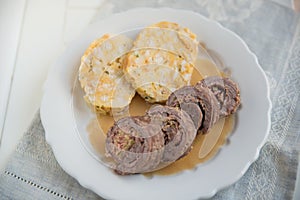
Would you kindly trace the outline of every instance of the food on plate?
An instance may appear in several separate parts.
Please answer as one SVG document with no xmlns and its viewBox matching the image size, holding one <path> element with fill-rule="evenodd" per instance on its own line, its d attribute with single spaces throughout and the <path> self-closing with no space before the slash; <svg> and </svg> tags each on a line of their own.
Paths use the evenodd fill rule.
<svg viewBox="0 0 300 200">
<path fill-rule="evenodd" d="M 198 42 L 196 39 L 196 35 L 186 28 L 184 28 L 175 23 L 169 22 L 161 22 L 147 27 L 140 32 L 134 42 L 131 52 L 129 52 L 124 61 L 124 70 L 127 80 L 135 87 L 137 92 L 147 101 L 151 103 L 158 102 L 165 102 L 170 94 L 174 91 L 186 85 L 189 85 L 198 51 Z"/>
<path fill-rule="evenodd" d="M 240 97 L 239 90 L 237 84 L 228 78 L 224 78 L 219 76 L 212 76 L 201 80 L 194 86 L 187 86 L 183 87 L 176 91 L 171 94 L 166 104 L 169 106 L 176 107 L 186 110 L 194 120 L 195 125 L 200 125 L 197 132 L 207 133 L 211 128 L 221 117 L 225 117 L 236 112 L 240 104 Z M 187 110 L 185 104 L 188 103 L 192 103 L 198 105 L 202 112 L 202 117 L 197 119 L 201 121 L 195 122 L 195 115 L 198 116 L 196 109 L 190 109 L 190 111 Z"/>
<path fill-rule="evenodd" d="M 140 173 L 152 171 L 161 166 L 165 166 L 175 161 L 188 151 L 196 135 L 196 131 L 190 118 L 185 112 L 174 108 L 160 105 L 153 107 L 143 116 L 126 117 L 116 121 L 107 134 L 106 145 L 106 154 L 114 160 L 116 164 L 114 167 L 116 172 L 122 175 Z"/>
<path fill-rule="evenodd" d="M 81 59 L 81 64 L 79 70 L 79 79 L 81 86 L 84 90 L 85 94 L 84 99 L 92 109 L 98 113 L 111 115 L 113 111 L 116 113 L 120 112 L 128 106 L 132 99 L 135 93 L 134 89 L 128 81 L 124 77 L 122 61 L 123 63 L 124 55 L 132 48 L 132 40 L 124 35 L 111 36 L 106 34 L 91 44 L 85 52 Z"/>
<path fill-rule="evenodd" d="M 157 131 L 159 127 L 155 124 L 150 124 L 151 120 L 148 116 L 139 116 L 137 117 L 125 117 L 115 122 L 108 132 L 106 140 L 106 155 L 114 160 L 116 164 L 113 168 L 114 168 L 117 173 L 123 175 L 127 174 L 140 173 L 148 171 L 153 170 L 157 167 L 160 162 L 163 155 L 164 138 L 161 132 Z"/>
<path fill-rule="evenodd" d="M 169 97 L 166 103 L 167 106 L 175 107 L 184 110 L 189 114 L 193 121 L 196 129 L 198 130 L 202 124 L 203 115 L 199 105 L 199 96 L 198 92 L 194 87 L 190 86 L 185 86 L 173 92 Z M 193 106 L 193 104 L 195 105 L 197 106 Z"/>
<path fill-rule="evenodd" d="M 144 28 L 138 35 L 134 43 L 133 49 L 148 48 L 157 49 L 157 48 L 169 51 L 181 56 L 185 58 L 187 62 L 191 62 L 192 63 L 196 60 L 198 52 L 198 45 L 197 36 L 192 31 L 187 28 L 183 27 L 176 23 L 166 21 L 162 21 Z"/>
<path fill-rule="evenodd" d="M 189 86 L 198 52 L 198 42 L 195 34 L 188 29 L 171 22 L 160 22 L 142 29 L 134 41 L 124 35 L 111 36 L 107 34 L 92 43 L 85 52 L 81 59 L 81 64 L 79 70 L 79 81 L 85 93 L 84 99 L 97 113 L 108 115 L 120 114 L 117 119 L 107 132 L 105 140 L 105 157 L 113 161 L 110 166 L 117 174 L 124 175 L 151 172 L 163 168 L 188 155 L 193 145 L 199 143 L 199 136 L 206 134 L 212 136 L 218 120 L 236 112 L 240 104 L 240 93 L 237 84 L 230 79 L 218 76 L 210 76 L 201 80 L 193 86 Z M 167 104 L 152 106 L 143 116 L 124 116 L 124 111 L 127 111 L 136 91 L 148 103 L 158 102 Z"/>
<path fill-rule="evenodd" d="M 182 157 L 185 153 L 189 151 L 192 144 L 195 138 L 196 134 L 196 130 L 193 124 L 193 122 L 189 115 L 184 111 L 183 111 L 166 106 L 158 105 L 151 108 L 146 114 L 156 123 L 160 123 L 160 130 L 163 134 L 164 138 L 164 150 L 162 160 L 162 162 L 173 162 Z"/>
<path fill-rule="evenodd" d="M 233 113 L 236 112 L 236 111 L 240 104 L 240 97 L 239 90 L 237 84 L 230 79 L 228 78 L 224 78 L 217 76 L 210 76 L 212 77 L 208 77 L 197 83 L 195 87 L 197 88 L 202 87 L 206 87 L 210 89 L 213 93 L 218 101 L 220 112 L 220 116 L 223 117 Z"/>
<path fill-rule="evenodd" d="M 154 49 L 144 49 L 140 50 L 136 50 L 128 54 L 125 59 L 124 66 L 125 74 L 127 79 L 133 86 L 139 94 L 141 96 L 147 101 L 151 103 L 158 102 L 165 102 L 168 97 L 170 93 L 183 86 L 188 85 L 190 80 L 193 69 L 193 65 L 187 62 L 180 56 L 170 52 L 164 50 Z"/>
<path fill-rule="evenodd" d="M 220 116 L 220 111 L 218 105 L 218 103 L 212 92 L 207 88 L 203 87 L 197 87 L 199 88 L 194 88 L 199 92 L 200 96 L 200 104 L 199 104 L 202 111 L 203 117 L 203 122 L 201 126 L 198 130 L 198 132 L 200 132 L 203 134 L 207 133 L 218 120 L 219 120 Z"/>
<path fill-rule="evenodd" d="M 181 103 L 180 108 L 181 109 L 188 113 L 191 118 L 193 121 L 194 125 L 197 130 L 199 129 L 202 123 L 203 115 L 201 110 L 199 106 L 195 103 L 187 102 L 188 103 L 184 102 L 186 103 Z"/>
<path fill-rule="evenodd" d="M 197 122 L 198 128 L 198 132 L 205 133 L 207 133 L 210 129 L 216 122 L 219 118 L 219 109 L 217 100 L 213 94 L 209 89 L 204 87 L 200 87 L 196 88 L 192 86 L 185 86 L 174 92 L 170 95 L 166 104 L 169 106 L 181 108 L 181 109 L 185 109 L 186 108 L 181 106 L 187 103 L 193 103 L 197 105 L 201 111 L 201 118 L 199 118 Z M 188 114 L 193 115 L 195 111 L 194 109 L 193 113 Z M 195 118 L 194 121 L 195 123 Z"/>
<path fill-rule="evenodd" d="M 126 117 L 116 121 L 108 132 L 106 142 L 106 155 L 112 158 L 116 163 L 114 167 L 116 172 L 121 175 L 150 172 L 166 166 L 187 155 L 191 149 L 195 138 L 198 133 L 204 134 L 208 132 L 217 121 L 222 117 L 219 104 L 214 92 L 216 92 L 211 86 L 215 80 L 219 82 L 224 79 L 224 82 L 232 83 L 236 86 L 229 78 L 209 78 L 208 85 L 204 84 L 206 79 L 199 82 L 194 86 L 185 86 L 177 90 L 171 94 L 165 106 L 161 105 L 157 105 L 150 108 L 148 112 L 143 116 Z M 228 94 L 225 102 L 231 102 L 238 98 L 239 100 L 239 89 L 235 87 L 235 95 Z M 230 113 L 231 114 L 237 110 L 238 103 Z"/>
</svg>

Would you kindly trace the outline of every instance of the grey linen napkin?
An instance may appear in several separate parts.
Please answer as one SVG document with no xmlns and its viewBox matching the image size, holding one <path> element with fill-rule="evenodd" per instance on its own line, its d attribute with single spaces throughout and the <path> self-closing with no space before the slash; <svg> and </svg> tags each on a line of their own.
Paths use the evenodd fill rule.
<svg viewBox="0 0 300 200">
<path fill-rule="evenodd" d="M 45 200 L 52 199 L 103 199 L 90 191 L 80 186 L 76 180 L 63 171 L 56 161 L 50 146 L 45 142 L 45 132 L 41 122 L 39 112 L 37 112 L 28 130 L 24 135 L 14 154 L 11 158 L 4 172 L 0 177 L 0 199 L 41 199 Z"/>
<path fill-rule="evenodd" d="M 257 161 L 253 163 L 245 174 L 239 181 L 216 194 L 212 199 L 292 199 L 295 187 L 300 146 L 300 52 L 300 18 L 290 8 L 283 6 L 289 4 L 273 3 L 278 1 L 265 1 L 257 0 L 247 1 L 241 0 L 231 1 L 227 0 L 221 1 L 198 0 L 190 1 L 175 1 L 171 0 L 149 1 L 139 1 L 133 0 L 123 1 L 111 0 L 103 5 L 98 12 L 108 14 L 125 10 L 131 7 L 144 6 L 158 7 L 163 6 L 193 10 L 221 22 L 224 26 L 239 34 L 256 54 L 268 77 L 271 91 L 271 98 L 273 106 L 271 117 L 271 131 L 266 143 L 263 147 Z M 0 175 L 0 199 L 102 199 L 92 192 L 80 186 L 77 181 L 64 172 L 57 163 L 50 148 L 45 141 L 44 131 L 40 119 L 38 112 L 30 128 L 25 134 L 8 164 L 4 173 Z M 98 18 L 104 17 L 100 13 Z M 259 87 L 258 84 L 252 87 Z"/>
</svg>

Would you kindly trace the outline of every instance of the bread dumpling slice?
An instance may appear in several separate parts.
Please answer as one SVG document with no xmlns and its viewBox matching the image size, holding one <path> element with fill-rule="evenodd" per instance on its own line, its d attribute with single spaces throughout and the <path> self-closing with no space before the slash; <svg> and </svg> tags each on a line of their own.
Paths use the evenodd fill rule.
<svg viewBox="0 0 300 200">
<path fill-rule="evenodd" d="M 123 71 L 123 60 L 125 55 L 132 47 L 133 41 L 129 38 L 123 35 L 111 36 L 106 34 L 90 44 L 81 59 L 81 64 L 79 68 L 79 81 L 85 93 L 84 98 L 87 103 L 96 113 L 107 115 L 122 113 L 123 110 L 127 108 L 135 94 L 135 90 L 127 80 L 125 79 Z"/>
<path fill-rule="evenodd" d="M 170 94 L 176 90 L 184 86 L 189 85 L 194 66 L 194 64 L 198 51 L 198 42 L 195 35 L 188 29 L 182 27 L 175 23 L 169 22 L 159 22 L 159 23 L 149 26 L 142 30 L 138 35 L 135 41 L 131 52 L 129 52 L 124 61 L 124 72 L 127 79 L 135 87 L 137 92 L 147 101 L 151 103 L 158 102 L 165 102 Z"/>
<path fill-rule="evenodd" d="M 149 26 L 143 29 L 138 35 L 134 43 L 134 49 L 147 48 L 156 48 L 172 52 L 184 58 L 188 62 L 194 63 L 197 57 L 198 53 L 198 46 L 199 42 L 198 42 L 196 34 L 189 29 L 185 27 L 183 27 L 176 23 L 166 21 L 162 21 L 155 24 Z"/>
</svg>

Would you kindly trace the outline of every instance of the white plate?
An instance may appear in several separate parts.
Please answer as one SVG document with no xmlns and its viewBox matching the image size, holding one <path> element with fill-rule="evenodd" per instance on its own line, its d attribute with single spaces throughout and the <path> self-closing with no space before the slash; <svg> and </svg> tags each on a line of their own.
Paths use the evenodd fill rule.
<svg viewBox="0 0 300 200">
<path fill-rule="evenodd" d="M 173 199 L 194 199 L 211 197 L 219 190 L 237 181 L 246 171 L 252 162 L 258 158 L 260 150 L 268 134 L 270 126 L 270 112 L 271 106 L 267 81 L 264 73 L 258 63 L 257 59 L 240 37 L 223 27 L 219 24 L 193 12 L 166 8 L 157 9 L 141 8 L 117 14 L 89 26 L 82 35 L 69 46 L 66 51 L 54 65 L 49 73 L 45 86 L 45 91 L 41 107 L 41 116 L 46 135 L 46 140 L 51 146 L 58 162 L 65 171 L 78 180 L 81 185 L 92 190 L 101 196 L 108 199 Z M 230 136 L 230 141 L 229 145 L 224 146 L 214 159 L 199 166 L 194 170 L 188 170 L 178 174 L 169 176 L 156 176 L 150 179 L 140 175 L 122 177 L 114 174 L 91 155 L 82 144 L 77 132 L 84 132 L 89 119 L 91 115 L 86 106 L 82 106 L 82 94 L 75 88 L 74 103 L 72 97 L 73 85 L 77 78 L 77 73 L 81 56 L 91 41 L 106 33 L 118 33 L 142 27 L 162 20 L 173 21 L 190 28 L 211 49 L 220 54 L 226 65 L 232 69 L 232 76 L 239 85 L 241 91 L 242 107 L 239 111 L 237 126 L 234 134 Z M 79 115 L 74 116 L 74 111 Z"/>
</svg>

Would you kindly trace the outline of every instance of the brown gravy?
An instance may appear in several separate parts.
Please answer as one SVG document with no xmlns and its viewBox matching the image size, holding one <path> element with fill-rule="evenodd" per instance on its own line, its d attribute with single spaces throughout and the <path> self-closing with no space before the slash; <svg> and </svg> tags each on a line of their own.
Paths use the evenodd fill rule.
<svg viewBox="0 0 300 200">
<path fill-rule="evenodd" d="M 226 141 L 227 137 L 231 132 L 234 126 L 234 115 L 227 117 L 225 120 L 224 126 L 218 138 L 215 138 L 216 140 L 217 141 L 209 140 L 209 142 L 204 141 L 212 134 L 216 134 L 216 132 L 218 136 L 218 132 L 213 129 L 208 133 L 205 135 L 197 135 L 196 138 L 193 143 L 192 149 L 188 155 L 180 159 L 168 166 L 159 170 L 143 174 L 146 175 L 144 176 L 150 177 L 154 175 L 169 175 L 181 172 L 184 170 L 190 170 L 195 168 L 198 164 L 203 163 L 209 160 L 214 157 L 221 147 Z M 202 154 L 202 151 L 206 152 L 208 150 L 204 148 L 202 148 L 204 145 L 211 150 L 207 152 L 207 153 L 200 158 L 198 154 Z"/>
<path fill-rule="evenodd" d="M 105 144 L 106 134 L 111 126 L 113 126 L 113 125 L 115 121 L 114 117 L 105 115 L 97 115 L 97 118 L 94 119 L 90 121 L 87 127 L 87 133 L 89 134 L 89 138 L 92 145 L 95 150 L 102 155 L 106 154 L 105 153 Z M 146 111 L 150 108 L 151 104 L 145 102 L 143 98 L 136 94 L 133 99 L 129 107 L 129 112 L 131 116 L 142 115 L 144 115 Z"/>
<path fill-rule="evenodd" d="M 205 162 L 212 158 L 219 150 L 224 143 L 225 143 L 228 136 L 232 131 L 234 126 L 235 119 L 234 115 L 219 120 L 214 126 L 209 133 L 202 135 L 198 135 L 193 143 L 193 147 L 189 154 L 181 159 L 162 169 L 152 172 L 143 174 L 148 177 L 155 175 L 169 175 L 181 172 L 181 171 L 189 169 L 194 169 L 197 164 Z M 96 119 L 92 120 L 87 127 L 87 131 L 89 135 L 89 138 L 92 145 L 97 152 L 104 157 L 105 151 L 105 136 L 110 127 L 112 126 L 115 120 L 114 117 L 101 115 L 98 115 Z M 191 84 L 192 85 L 196 84 L 200 80 L 208 76 L 221 75 L 220 71 L 217 68 L 214 64 L 207 60 L 197 60 L 196 63 L 195 69 L 192 75 Z M 129 114 L 132 116 L 140 115 L 144 115 L 147 110 L 151 107 L 151 104 L 145 102 L 137 93 L 129 106 Z"/>
</svg>

